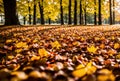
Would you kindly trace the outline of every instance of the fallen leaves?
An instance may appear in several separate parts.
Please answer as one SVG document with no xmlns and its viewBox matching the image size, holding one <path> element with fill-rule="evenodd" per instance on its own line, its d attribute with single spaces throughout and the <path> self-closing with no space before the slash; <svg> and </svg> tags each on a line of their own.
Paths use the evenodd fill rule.
<svg viewBox="0 0 120 81">
<path fill-rule="evenodd" d="M 120 32 L 119 27 L 113 27 L 101 26 L 99 27 L 29 27 L 13 28 L 5 30 L 0 29 L 0 61 L 0 80 L 3 81 L 8 81 L 7 76 L 12 81 L 30 81 L 30 80 L 34 81 L 41 80 L 54 81 L 58 80 L 75 81 L 115 81 L 120 76 L 119 72 L 120 68 Z M 2 74 L 4 74 L 5 75 L 1 78 Z"/>
</svg>

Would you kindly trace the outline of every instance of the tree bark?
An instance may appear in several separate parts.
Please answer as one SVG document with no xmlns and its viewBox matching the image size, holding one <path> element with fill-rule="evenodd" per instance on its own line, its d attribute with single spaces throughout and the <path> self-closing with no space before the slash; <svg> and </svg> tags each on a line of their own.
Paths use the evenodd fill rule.
<svg viewBox="0 0 120 81">
<path fill-rule="evenodd" d="M 77 25 L 77 0 L 74 0 L 74 25 Z"/>
<path fill-rule="evenodd" d="M 69 8 L 68 6 L 69 10 L 69 19 L 68 23 L 69 25 L 72 24 L 71 17 L 71 0 L 69 0 Z"/>
<path fill-rule="evenodd" d="M 99 0 L 98 3 L 99 4 L 98 7 L 99 8 L 98 11 L 98 16 L 99 14 L 98 18 L 99 22 L 97 23 L 100 25 L 102 25 L 102 20 L 101 7 L 101 0 Z"/>
<path fill-rule="evenodd" d="M 64 25 L 63 13 L 63 11 L 62 0 L 60 0 L 60 10 L 61 14 L 60 12 L 61 18 L 61 25 Z"/>
<path fill-rule="evenodd" d="M 41 24 L 44 25 L 45 23 L 44 19 L 44 15 L 43 11 L 44 13 L 43 9 L 43 0 L 42 1 L 42 2 L 39 2 L 39 6 L 41 19 Z"/>
<path fill-rule="evenodd" d="M 87 5 L 85 4 L 85 9 L 84 9 L 84 21 L 86 26 L 87 25 L 87 12 L 86 12 Z M 86 3 L 86 2 L 85 2 Z"/>
<path fill-rule="evenodd" d="M 82 0 L 80 0 L 80 17 L 79 22 L 81 26 L 82 24 Z"/>
<path fill-rule="evenodd" d="M 36 0 L 34 0 L 34 7 L 33 18 L 33 25 L 36 25 Z"/>
<path fill-rule="evenodd" d="M 94 9 L 94 25 L 97 25 L 97 18 L 96 7 L 96 0 L 94 0 L 94 6 L 95 4 Z"/>
<path fill-rule="evenodd" d="M 111 26 L 112 24 L 112 4 L 111 0 L 109 0 L 109 16 L 110 14 L 109 20 Z"/>
<path fill-rule="evenodd" d="M 4 7 L 5 21 L 5 25 L 20 25 L 20 22 L 19 22 L 17 13 L 16 8 L 16 0 L 3 0 Z"/>
<path fill-rule="evenodd" d="M 23 17 L 24 25 L 26 24 L 26 17 L 25 16 Z"/>
<path fill-rule="evenodd" d="M 49 17 L 48 22 L 49 20 L 49 26 L 51 23 L 51 19 Z"/>
<path fill-rule="evenodd" d="M 29 25 L 31 25 L 31 10 L 30 5 L 30 1 L 28 0 L 28 5 L 29 17 Z"/>
<path fill-rule="evenodd" d="M 113 0 L 113 24 L 115 24 L 115 0 Z"/>
</svg>

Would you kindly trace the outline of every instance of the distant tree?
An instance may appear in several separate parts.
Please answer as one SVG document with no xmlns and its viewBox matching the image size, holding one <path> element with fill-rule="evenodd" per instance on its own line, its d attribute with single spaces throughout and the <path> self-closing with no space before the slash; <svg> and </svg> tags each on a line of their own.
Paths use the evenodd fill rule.
<svg viewBox="0 0 120 81">
<path fill-rule="evenodd" d="M 87 6 L 86 2 L 87 4 L 86 0 L 84 3 L 84 24 L 87 25 Z"/>
<path fill-rule="evenodd" d="M 36 0 L 34 0 L 34 6 L 33 17 L 33 24 L 36 25 Z"/>
<path fill-rule="evenodd" d="M 18 18 L 18 17 L 16 9 L 16 0 L 3 0 L 4 7 L 5 21 L 5 25 L 20 25 Z"/>
<path fill-rule="evenodd" d="M 79 7 L 80 11 L 80 18 L 79 16 L 80 20 L 79 18 L 79 24 L 82 25 L 82 20 L 83 22 L 82 15 L 82 0 L 80 0 L 80 9 Z"/>
<path fill-rule="evenodd" d="M 109 0 L 109 20 L 111 26 L 112 24 L 112 2 L 113 1 Z"/>
<path fill-rule="evenodd" d="M 74 0 L 74 25 L 77 25 L 77 0 Z"/>
<path fill-rule="evenodd" d="M 68 19 L 69 17 L 68 24 L 72 24 L 71 17 L 71 0 L 69 0 L 69 8 L 68 6 L 69 11 L 68 16 L 69 14 Z"/>
<path fill-rule="evenodd" d="M 96 7 L 96 3 L 97 5 L 96 0 L 94 0 L 94 6 L 95 4 L 94 9 L 94 25 L 97 25 L 97 18 Z"/>
<path fill-rule="evenodd" d="M 61 21 L 61 25 L 65 24 L 64 23 L 63 11 L 62 0 L 60 0 L 60 11 Z"/>
<path fill-rule="evenodd" d="M 99 7 L 98 12 L 98 21 L 99 19 L 98 24 L 101 25 L 102 25 L 102 20 L 101 7 L 101 0 L 98 0 L 98 9 Z"/>
<path fill-rule="evenodd" d="M 39 3 L 39 7 L 41 19 L 41 24 L 44 25 L 45 23 L 44 17 L 44 13 L 43 9 L 44 11 L 43 5 L 43 1 L 45 0 L 41 0 L 37 3 Z"/>
<path fill-rule="evenodd" d="M 28 0 L 28 5 L 29 17 L 29 23 L 31 26 L 31 9 L 30 4 L 30 0 Z"/>
<path fill-rule="evenodd" d="M 115 0 L 113 0 L 113 24 L 115 24 Z"/>
</svg>

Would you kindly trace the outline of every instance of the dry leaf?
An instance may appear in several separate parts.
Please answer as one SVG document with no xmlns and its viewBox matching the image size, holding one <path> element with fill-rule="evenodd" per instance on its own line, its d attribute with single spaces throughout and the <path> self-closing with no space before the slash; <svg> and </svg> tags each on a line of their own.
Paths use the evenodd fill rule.
<svg viewBox="0 0 120 81">
<path fill-rule="evenodd" d="M 72 72 L 72 75 L 75 77 L 79 77 L 80 78 L 86 75 L 87 71 L 87 69 L 85 68 L 81 68 L 83 69 L 79 69 Z"/>
<path fill-rule="evenodd" d="M 39 49 L 38 52 L 41 58 L 42 57 L 48 57 L 48 51 L 47 53 L 46 49 L 42 48 L 43 49 Z"/>
<path fill-rule="evenodd" d="M 18 48 L 28 48 L 28 46 L 26 42 L 19 42 L 14 45 Z"/>
<path fill-rule="evenodd" d="M 119 49 L 120 46 L 119 43 L 115 43 L 114 45 L 114 49 Z"/>
<path fill-rule="evenodd" d="M 96 47 L 92 45 L 93 46 L 87 47 L 88 52 L 92 53 L 96 53 L 97 49 Z"/>
<path fill-rule="evenodd" d="M 52 48 L 54 48 L 59 49 L 61 46 L 59 42 L 57 41 L 51 43 Z"/>
</svg>

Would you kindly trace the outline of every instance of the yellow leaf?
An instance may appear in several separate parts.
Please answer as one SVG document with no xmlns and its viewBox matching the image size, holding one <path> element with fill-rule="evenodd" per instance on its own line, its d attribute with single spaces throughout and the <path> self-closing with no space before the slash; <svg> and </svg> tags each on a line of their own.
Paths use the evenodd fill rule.
<svg viewBox="0 0 120 81">
<path fill-rule="evenodd" d="M 107 69 L 103 69 L 98 72 L 101 74 L 107 74 L 105 75 L 110 74 L 113 73 Z"/>
<path fill-rule="evenodd" d="M 7 55 L 8 59 L 13 59 L 15 57 L 12 55 L 8 55 L 8 57 Z"/>
<path fill-rule="evenodd" d="M 108 77 L 110 76 L 100 75 L 97 77 L 97 81 L 106 81 L 110 78 Z M 111 80 L 110 79 L 110 81 L 111 81 Z"/>
<path fill-rule="evenodd" d="M 115 37 L 113 36 L 110 38 L 113 40 L 115 40 Z"/>
<path fill-rule="evenodd" d="M 85 74 L 86 76 L 87 70 L 86 68 L 81 68 L 83 69 L 76 70 L 72 72 L 72 75 L 75 77 L 79 77 L 80 78 L 84 76 Z"/>
<path fill-rule="evenodd" d="M 85 66 L 88 68 L 90 68 L 92 66 L 92 62 L 90 62 Z"/>
<path fill-rule="evenodd" d="M 20 53 L 23 49 L 16 49 L 15 51 L 16 53 Z"/>
<path fill-rule="evenodd" d="M 79 64 L 76 68 L 76 69 L 80 69 L 85 67 L 83 64 Z"/>
<path fill-rule="evenodd" d="M 38 60 L 41 58 L 38 56 L 33 56 L 31 59 L 31 61 Z"/>
<path fill-rule="evenodd" d="M 26 42 L 19 42 L 14 45 L 18 48 L 28 48 L 28 46 Z"/>
<path fill-rule="evenodd" d="M 54 48 L 59 49 L 61 46 L 59 42 L 57 41 L 51 43 L 52 48 Z"/>
<path fill-rule="evenodd" d="M 16 76 L 20 81 L 23 80 L 27 79 L 29 77 L 24 73 L 26 72 L 19 71 L 15 71 L 11 73 L 11 75 Z M 12 81 L 13 81 L 13 80 L 12 79 Z M 16 80 L 15 79 L 15 81 L 16 81 Z"/>
<path fill-rule="evenodd" d="M 41 49 L 39 49 L 38 52 L 41 57 L 48 57 L 48 52 L 43 48 Z"/>
<path fill-rule="evenodd" d="M 81 41 L 85 41 L 85 38 L 83 37 L 82 36 Z"/>
<path fill-rule="evenodd" d="M 94 41 L 99 41 L 101 39 L 98 37 L 93 38 L 96 40 Z"/>
<path fill-rule="evenodd" d="M 114 49 L 119 49 L 120 46 L 119 43 L 115 43 L 114 45 Z"/>
<path fill-rule="evenodd" d="M 96 72 L 97 68 L 94 66 L 91 66 L 89 69 L 88 67 L 87 74 L 92 74 Z"/>
<path fill-rule="evenodd" d="M 91 47 L 87 47 L 88 52 L 92 53 L 96 53 L 97 49 L 96 47 L 92 45 Z"/>
<path fill-rule="evenodd" d="M 12 41 L 13 40 L 10 39 L 6 40 L 6 43 L 11 43 Z"/>
<path fill-rule="evenodd" d="M 111 71 L 107 69 L 103 69 L 99 71 L 99 76 L 97 78 L 98 81 L 109 81 L 107 80 L 111 81 L 115 81 L 115 77 Z"/>
<path fill-rule="evenodd" d="M 96 72 L 97 68 L 91 64 L 93 63 L 91 62 L 90 62 L 86 65 L 87 73 L 88 74 L 94 74 L 92 73 Z"/>
</svg>

